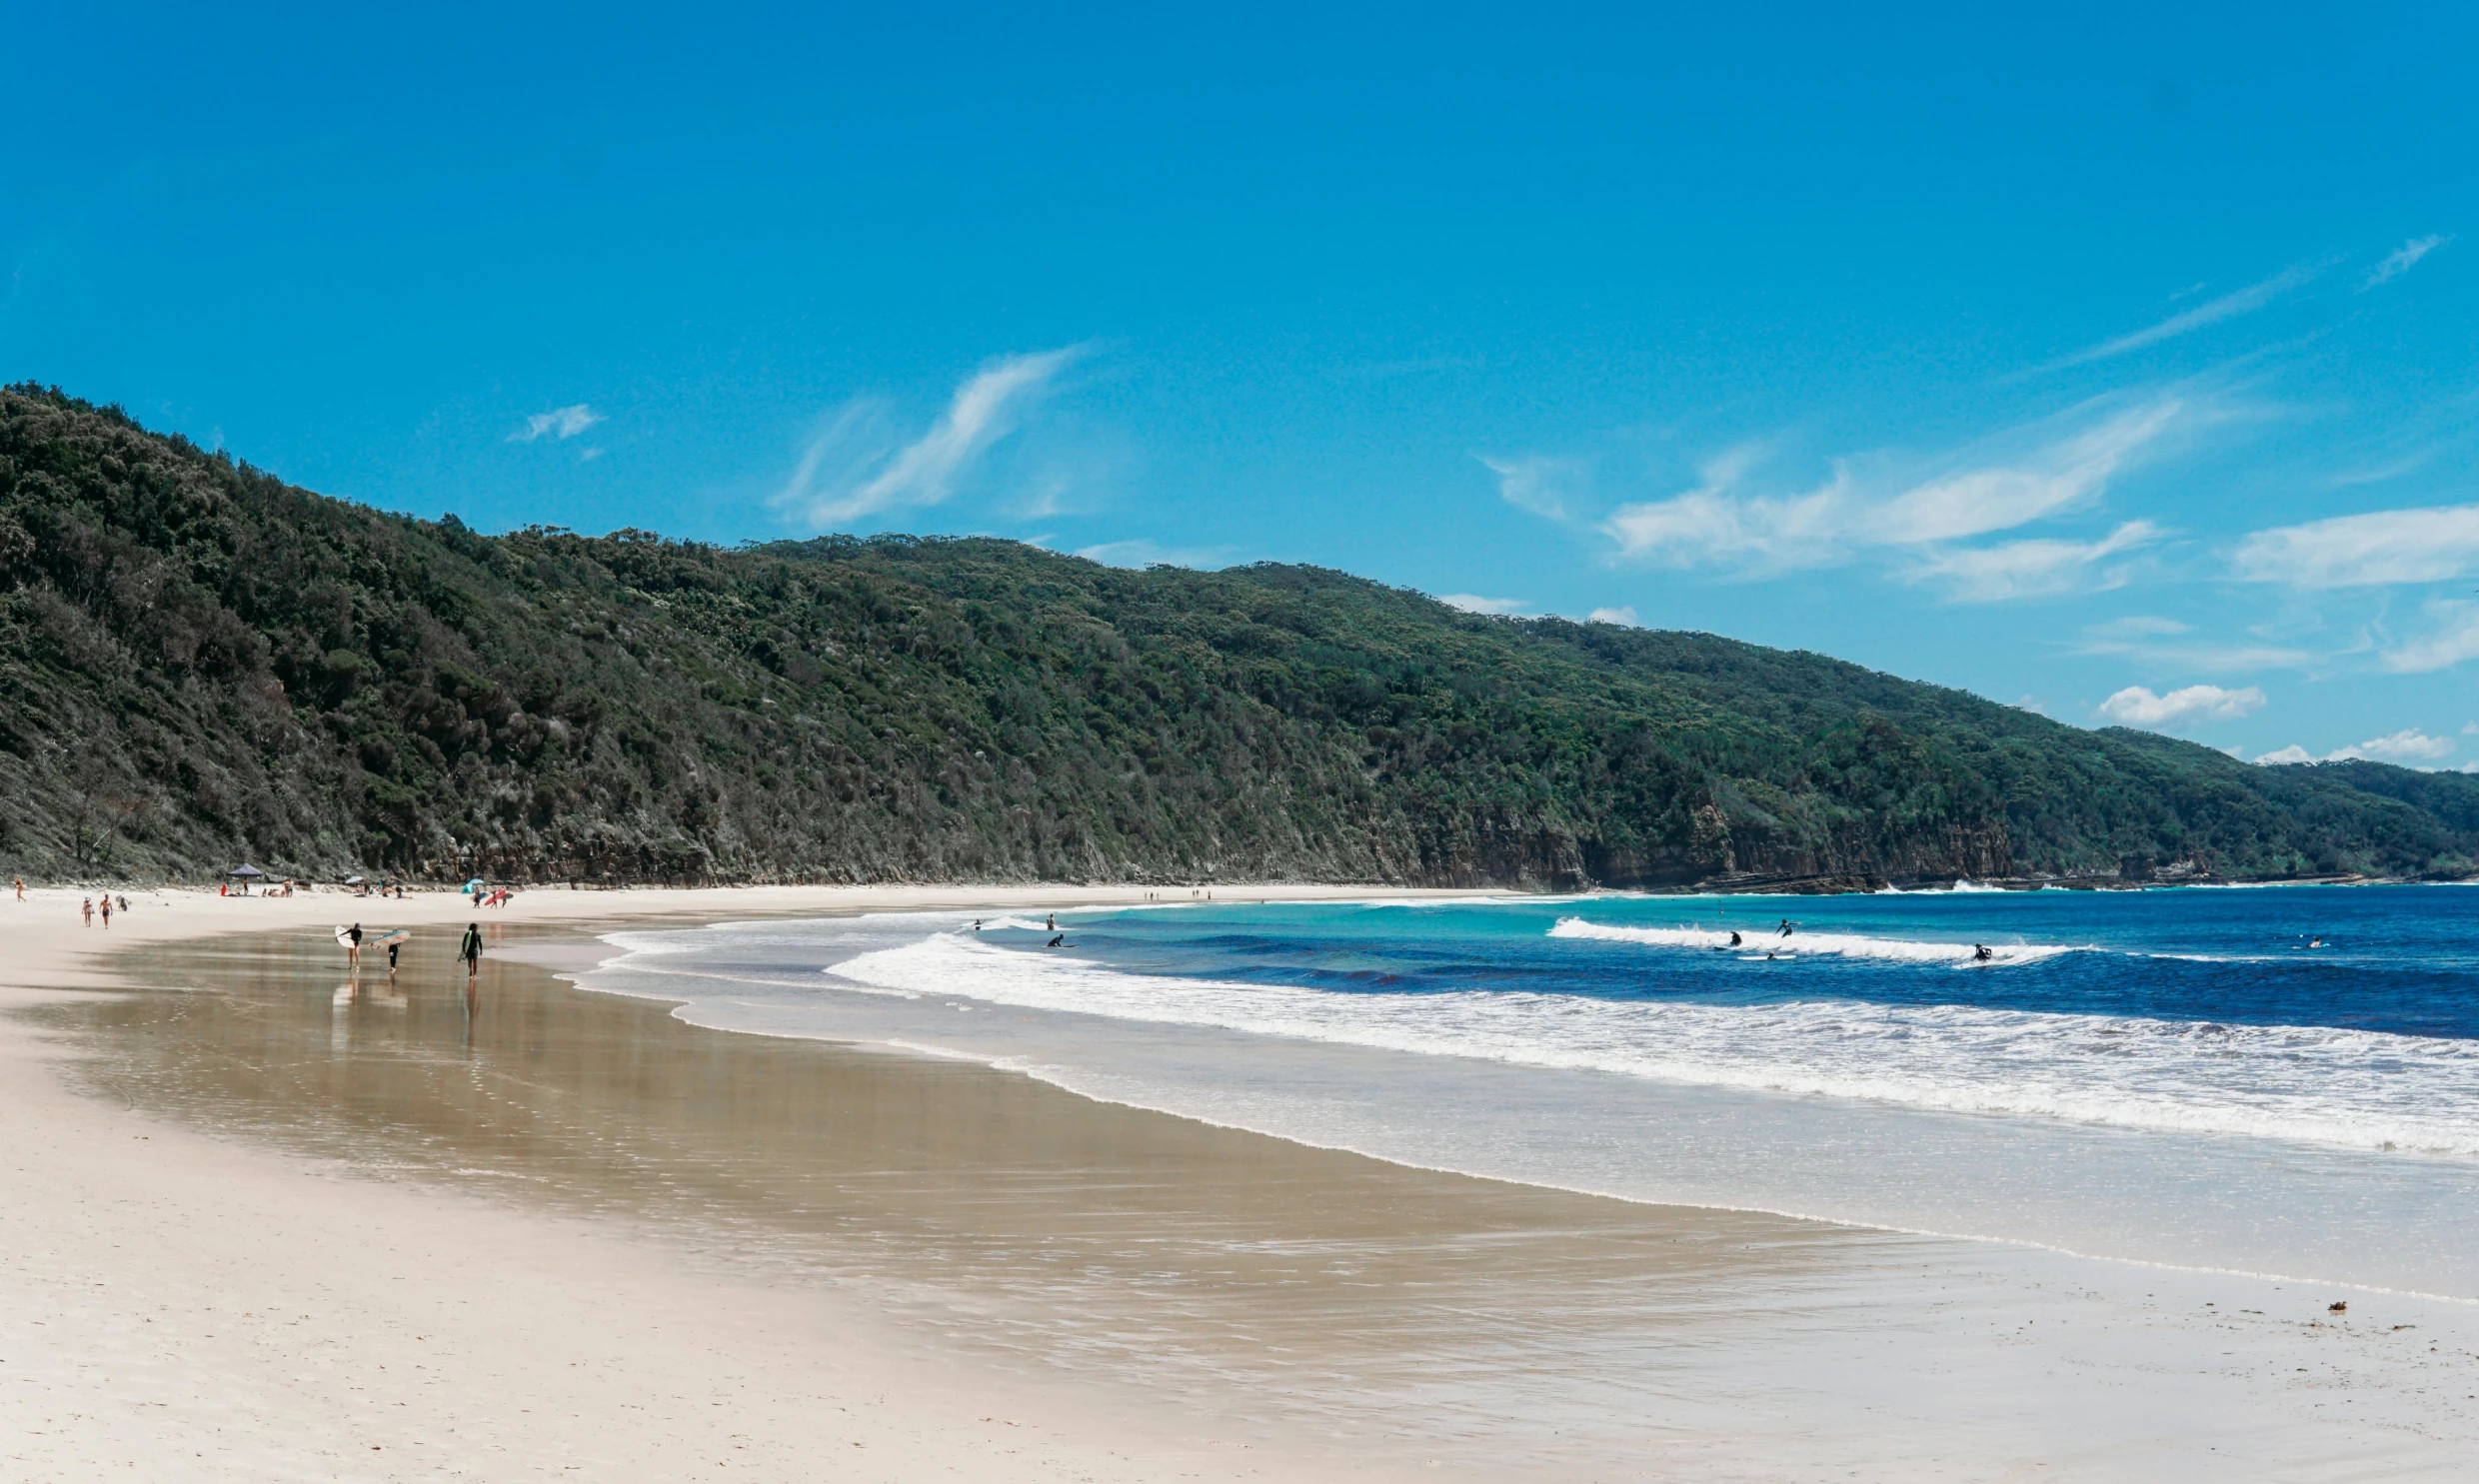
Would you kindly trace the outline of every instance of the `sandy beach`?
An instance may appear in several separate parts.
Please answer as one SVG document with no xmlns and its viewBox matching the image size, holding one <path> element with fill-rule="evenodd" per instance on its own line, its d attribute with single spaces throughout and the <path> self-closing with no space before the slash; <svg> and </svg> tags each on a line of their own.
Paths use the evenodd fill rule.
<svg viewBox="0 0 2479 1484">
<path fill-rule="evenodd" d="M 2469 1305 L 2352 1291 L 2344 1318 L 2321 1290 L 1754 1214 L 1622 1202 L 1411 1168 L 1088 1099 L 983 1064 L 684 1026 L 660 1002 L 579 991 L 554 977 L 607 955 L 592 934 L 623 924 L 918 909 L 1064 906 L 1138 892 L 818 889 L 530 893 L 494 912 L 479 1015 L 439 965 L 471 908 L 444 894 L 391 902 L 146 893 L 109 929 L 79 926 L 75 893 L 33 892 L 12 911 L 0 1045 L 9 1199 L 0 1205 L 0 1454 L 11 1477 L 316 1478 L 1316 1478 L 2457 1477 L 2479 1453 Z M 356 918 L 414 929 L 418 968 L 348 980 L 327 928 Z"/>
</svg>

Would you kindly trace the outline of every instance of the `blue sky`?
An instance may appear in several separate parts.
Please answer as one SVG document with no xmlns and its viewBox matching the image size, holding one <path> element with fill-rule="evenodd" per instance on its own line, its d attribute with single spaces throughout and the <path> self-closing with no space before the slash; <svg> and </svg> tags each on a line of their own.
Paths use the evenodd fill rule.
<svg viewBox="0 0 2479 1484">
<path fill-rule="evenodd" d="M 2356 752 L 2433 767 L 2479 759 L 2479 252 L 2470 22 L 2446 8 L 1919 8 L 1894 21 L 1799 8 L 1295 7 L 693 10 L 438 8 L 397 20 L 314 12 L 8 4 L 8 187 L 0 192 L 0 378 L 60 384 L 330 494 L 483 526 L 643 527 L 725 543 L 837 530 L 998 533 L 1118 563 L 1307 561 L 1509 612 L 1604 616 L 1819 651 L 2095 726 L 2116 719 L 2261 756 Z"/>
</svg>

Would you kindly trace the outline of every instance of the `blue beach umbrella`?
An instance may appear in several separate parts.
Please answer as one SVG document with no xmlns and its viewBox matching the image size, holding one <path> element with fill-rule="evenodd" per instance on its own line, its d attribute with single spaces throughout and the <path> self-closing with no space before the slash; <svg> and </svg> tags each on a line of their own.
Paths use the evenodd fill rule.
<svg viewBox="0 0 2479 1484">
<path fill-rule="evenodd" d="M 469 880 L 462 889 L 469 894 L 478 891 L 484 884 L 483 878 L 476 877 Z"/>
</svg>

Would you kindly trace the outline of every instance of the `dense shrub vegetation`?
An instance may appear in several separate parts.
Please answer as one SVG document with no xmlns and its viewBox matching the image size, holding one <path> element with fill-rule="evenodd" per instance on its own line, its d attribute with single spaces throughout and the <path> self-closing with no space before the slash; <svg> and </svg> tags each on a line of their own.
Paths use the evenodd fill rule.
<svg viewBox="0 0 2479 1484">
<path fill-rule="evenodd" d="M 998 540 L 838 539 L 722 551 L 628 530 L 596 539 L 548 529 L 494 537 L 327 500 L 50 390 L 21 386 L 0 398 L 0 866 L 38 876 L 202 876 L 245 855 L 281 871 L 615 879 L 1307 879 L 1556 885 L 2021 875 L 2464 874 L 2479 851 L 2479 782 L 2364 763 L 2260 769 L 2191 743 L 2125 731 L 2083 732 L 1961 693 L 1707 636 L 1462 615 L 1418 595 L 1311 568 L 1120 571 Z"/>
</svg>

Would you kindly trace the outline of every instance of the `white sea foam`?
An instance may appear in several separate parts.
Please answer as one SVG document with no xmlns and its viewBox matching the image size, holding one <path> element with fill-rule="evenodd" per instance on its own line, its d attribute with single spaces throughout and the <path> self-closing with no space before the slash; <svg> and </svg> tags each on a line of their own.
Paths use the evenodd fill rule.
<svg viewBox="0 0 2479 1484">
<path fill-rule="evenodd" d="M 1592 1070 L 1684 1084 L 1865 1099 L 1917 1108 L 2479 1156 L 2479 1043 L 2312 1026 L 2253 1026 L 1993 1009 L 1960 1005 L 1903 1006 L 1836 999 L 1745 1006 L 1633 1001 L 1519 991 L 1365 994 L 1126 973 L 1047 951 L 1009 949 L 949 932 L 845 961 L 826 972 L 857 987 L 1270 1035 L 1549 1068 Z"/>
<path fill-rule="evenodd" d="M 1785 936 L 1757 929 L 1741 929 L 1739 947 L 1925 964 L 1944 963 L 1960 968 L 2020 965 L 2075 950 L 2069 946 L 2052 944 L 1988 943 L 1991 958 L 1977 959 L 1978 944 L 1891 939 L 1861 935 L 1798 931 Z M 1731 946 L 1731 931 L 1688 928 L 1607 926 L 1572 917 L 1560 919 L 1549 931 L 1555 937 L 1629 942 L 1653 946 L 1710 949 Z"/>
</svg>

